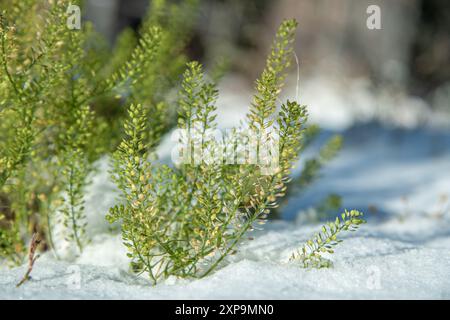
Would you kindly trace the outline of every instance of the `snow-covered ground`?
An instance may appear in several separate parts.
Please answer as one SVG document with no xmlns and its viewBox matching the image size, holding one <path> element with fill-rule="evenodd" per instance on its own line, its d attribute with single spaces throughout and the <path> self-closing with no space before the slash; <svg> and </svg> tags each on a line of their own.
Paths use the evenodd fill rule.
<svg viewBox="0 0 450 320">
<path fill-rule="evenodd" d="M 318 226 L 298 226 L 283 222 L 271 223 L 267 230 L 241 247 L 238 253 L 229 260 L 227 265 L 208 277 L 200 280 L 184 280 L 170 279 L 152 288 L 147 281 L 126 272 L 126 260 L 118 238 L 105 237 L 102 245 L 96 244 L 74 263 L 56 262 L 44 258 L 36 263 L 32 280 L 17 289 L 15 285 L 25 271 L 24 267 L 2 272 L 0 279 L 0 298 L 41 299 L 247 299 L 326 299 L 419 298 L 450 298 L 450 246 L 449 219 L 443 220 L 423 219 L 419 221 L 391 221 L 380 224 L 369 224 L 350 237 L 346 237 L 332 258 L 334 265 L 332 269 L 305 270 L 287 262 L 290 253 L 315 230 Z M 411 228 L 421 236 L 416 240 L 410 240 Z M 421 230 L 417 229 L 416 223 L 422 224 Z"/>
<path fill-rule="evenodd" d="M 89 214 L 89 233 L 94 239 L 81 256 L 69 262 L 56 261 L 49 253 L 38 259 L 32 274 L 32 279 L 19 288 L 14 287 L 25 272 L 26 266 L 12 269 L 0 268 L 0 298 L 27 298 L 161 299 L 295 299 L 428 298 L 450 298 L 450 130 L 441 124 L 436 126 L 435 115 L 425 114 L 430 124 L 424 126 L 422 102 L 404 97 L 403 103 L 413 106 L 412 114 L 403 114 L 407 109 L 400 109 L 397 117 L 391 116 L 390 126 L 380 125 L 376 110 L 380 97 L 371 97 L 366 89 L 338 96 L 331 86 L 325 86 L 316 105 L 311 108 L 312 120 L 324 125 L 325 129 L 315 146 L 336 132 L 343 133 L 345 140 L 344 148 L 338 157 L 325 168 L 320 179 L 303 194 L 291 199 L 283 211 L 284 221 L 274 221 L 267 224 L 264 231 L 253 231 L 254 240 L 243 243 L 236 254 L 229 257 L 222 267 L 206 278 L 198 280 L 169 279 L 153 288 L 145 278 L 128 273 L 128 262 L 120 238 L 104 220 L 105 213 L 114 202 L 115 188 L 108 179 L 106 161 L 100 162 L 100 167 L 89 190 L 86 207 Z M 334 264 L 333 269 L 305 270 L 287 261 L 290 254 L 317 230 L 321 225 L 309 223 L 304 211 L 315 205 L 329 193 L 337 193 L 343 196 L 343 207 L 364 210 L 368 221 L 358 232 L 344 235 L 345 241 L 336 248 L 336 252 L 331 258 Z M 220 109 L 223 128 L 236 124 L 245 111 L 242 95 L 230 92 L 247 91 L 239 82 L 232 82 L 228 93 L 220 102 L 230 107 Z M 332 115 L 319 115 L 327 112 L 327 107 L 321 107 L 321 101 L 328 106 L 332 100 L 336 103 Z M 170 150 L 170 142 L 166 141 L 161 150 L 161 155 L 167 155 Z M 346 110 L 346 98 L 361 108 Z M 395 103 L 384 96 L 384 101 L 394 109 Z M 309 92 L 315 92 L 314 83 L 309 83 Z"/>
</svg>

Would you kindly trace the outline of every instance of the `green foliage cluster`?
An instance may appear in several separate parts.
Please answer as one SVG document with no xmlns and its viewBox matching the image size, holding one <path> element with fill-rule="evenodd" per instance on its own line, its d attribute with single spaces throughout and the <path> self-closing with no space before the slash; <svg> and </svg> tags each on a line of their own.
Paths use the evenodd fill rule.
<svg viewBox="0 0 450 320">
<path fill-rule="evenodd" d="M 304 268 L 327 268 L 332 265 L 331 261 L 323 256 L 325 254 L 334 254 L 334 247 L 343 241 L 343 240 L 336 238 L 344 231 L 356 231 L 361 224 L 366 223 L 362 218 L 363 214 L 356 210 L 346 211 L 333 222 L 329 222 L 323 226 L 321 232 L 317 233 L 313 238 L 307 241 L 303 247 L 292 255 L 290 259 L 292 261 L 299 261 Z"/>
<path fill-rule="evenodd" d="M 115 149 L 121 138 L 121 125 L 125 116 L 123 105 L 139 101 L 146 110 L 154 115 L 153 121 L 158 124 L 158 134 L 168 130 L 174 123 L 174 111 L 167 103 L 168 94 L 184 69 L 185 56 L 183 52 L 196 10 L 196 0 L 185 0 L 176 5 L 161 0 L 152 2 L 159 10 L 151 10 L 138 33 L 127 29 L 120 35 L 115 47 L 112 51 L 101 36 L 95 32 L 90 23 L 83 23 L 81 30 L 72 30 L 66 25 L 71 12 L 67 10 L 70 5 L 80 5 L 82 1 L 26 0 L 7 0 L 0 3 L 0 132 L 0 200 L 0 257 L 14 258 L 14 262 L 20 262 L 24 252 L 24 241 L 33 232 L 38 232 L 47 246 L 54 247 L 53 236 L 54 225 L 59 222 L 66 226 L 65 237 L 81 251 L 87 240 L 84 207 L 84 192 L 93 169 L 93 162 L 102 155 Z"/>
<path fill-rule="evenodd" d="M 247 124 L 254 132 L 263 132 L 273 126 L 278 129 L 280 161 L 274 173 L 268 175 L 262 173 L 260 165 L 252 164 L 230 165 L 216 161 L 203 161 L 197 166 L 193 162 L 183 163 L 176 168 L 153 164 L 148 161 L 154 151 L 153 146 L 148 144 L 148 134 L 152 135 L 153 127 L 148 126 L 148 114 L 141 105 L 132 105 L 129 110 L 129 118 L 124 126 L 126 135 L 115 154 L 113 178 L 122 191 L 123 203 L 111 209 L 108 219 L 112 222 L 121 220 L 123 240 L 129 251 L 128 255 L 133 261 L 136 269 L 148 273 L 154 283 L 171 275 L 182 277 L 202 277 L 214 270 L 225 257 L 233 251 L 246 232 L 253 229 L 256 223 L 264 223 L 268 213 L 277 206 L 277 199 L 284 195 L 291 168 L 298 155 L 301 145 L 301 137 L 306 119 L 306 108 L 288 100 L 276 113 L 276 104 L 292 53 L 292 44 L 297 24 L 294 20 L 287 20 L 280 26 L 264 71 L 256 83 L 256 94 L 249 113 Z M 180 92 L 178 125 L 180 129 L 195 130 L 194 123 L 201 123 L 197 137 L 205 148 L 211 147 L 206 132 L 216 127 L 215 103 L 218 93 L 214 83 L 206 79 L 198 62 L 188 63 Z M 187 146 L 195 142 L 187 140 Z"/>
<path fill-rule="evenodd" d="M 135 271 L 148 273 L 154 284 L 168 276 L 189 277 L 204 277 L 216 269 L 226 256 L 234 252 L 247 233 L 265 222 L 269 213 L 278 207 L 281 198 L 286 195 L 292 168 L 300 153 L 316 135 L 316 128 L 305 126 L 307 119 L 306 107 L 294 101 L 287 101 L 278 108 L 277 103 L 293 53 L 293 44 L 297 23 L 293 20 L 284 21 L 279 28 L 264 69 L 256 84 L 256 91 L 245 122 L 223 139 L 233 141 L 233 150 L 246 143 L 245 131 L 250 129 L 257 136 L 256 151 L 259 162 L 231 164 L 222 160 L 203 158 L 196 164 L 196 155 L 189 147 L 182 156 L 192 161 L 170 166 L 156 162 L 156 148 L 164 134 L 175 126 L 196 135 L 180 136 L 180 142 L 189 146 L 200 145 L 212 155 L 220 155 L 222 147 L 214 143 L 210 133 L 216 126 L 217 79 L 221 73 L 219 66 L 215 75 L 207 78 L 199 62 L 188 62 L 183 52 L 189 38 L 196 12 L 197 0 L 184 0 L 173 4 L 163 0 L 152 1 L 149 12 L 137 34 L 129 28 L 123 31 L 112 50 L 89 23 L 84 23 L 80 31 L 67 28 L 68 7 L 81 1 L 5 0 L 0 5 L 0 147 L 0 258 L 7 258 L 16 264 L 23 261 L 26 238 L 37 232 L 48 248 L 57 249 L 53 240 L 56 223 L 65 226 L 64 236 L 80 253 L 87 243 L 84 194 L 94 168 L 93 164 L 100 156 L 112 154 L 112 177 L 121 192 L 120 202 L 110 210 L 107 219 L 111 222 L 120 221 L 123 240 Z M 359 215 L 353 210 L 308 243 L 300 258 L 305 265 L 322 266 L 320 252 L 329 251 L 338 232 L 353 228 L 360 223 Z M 308 161 L 302 173 L 292 184 L 304 189 L 317 175 L 321 167 L 337 153 L 342 141 L 338 137 L 329 141 L 316 158 Z M 260 155 L 259 151 L 270 139 L 266 134 L 271 131 L 278 132 L 277 166 L 268 174 L 263 162 L 273 154 Z M 171 93 L 178 88 L 178 98 Z"/>
</svg>

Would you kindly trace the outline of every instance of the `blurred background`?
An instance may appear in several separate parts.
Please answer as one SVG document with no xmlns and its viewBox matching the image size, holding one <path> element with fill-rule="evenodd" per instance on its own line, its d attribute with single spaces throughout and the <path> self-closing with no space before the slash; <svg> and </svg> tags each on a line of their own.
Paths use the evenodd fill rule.
<svg viewBox="0 0 450 320">
<path fill-rule="evenodd" d="M 229 62 L 228 72 L 220 84 L 219 116 L 220 126 L 226 128 L 237 125 L 248 109 L 253 91 L 253 83 L 263 68 L 266 55 L 278 25 L 284 18 L 296 18 L 299 23 L 296 45 L 297 66 L 294 56 L 292 71 L 282 98 L 298 99 L 309 107 L 310 122 L 317 124 L 323 129 L 317 143 L 312 146 L 311 154 L 329 137 L 337 133 L 344 136 L 344 147 L 337 158 L 322 170 L 320 179 L 308 190 L 290 200 L 282 213 L 286 219 L 308 218 L 308 214 L 298 215 L 320 205 L 328 194 L 338 194 L 342 196 L 341 206 L 365 210 L 380 219 L 391 213 L 400 217 L 447 210 L 450 188 L 450 2 L 442 0 L 206 0 L 201 5 L 193 36 L 188 46 L 188 56 L 209 66 L 224 58 Z M 138 27 L 148 5 L 149 0 L 87 0 L 85 18 L 92 21 L 113 45 L 118 33 L 127 26 Z M 369 5 L 380 6 L 381 29 L 370 30 L 367 26 Z"/>
<path fill-rule="evenodd" d="M 433 109 L 447 108 L 450 85 L 450 4 L 443 0 L 247 0 L 209 0 L 201 2 L 200 12 L 189 48 L 190 57 L 208 64 L 223 56 L 230 60 L 231 70 L 251 85 L 261 70 L 274 33 L 280 22 L 286 18 L 296 18 L 299 22 L 296 52 L 301 66 L 301 78 L 308 79 L 315 77 L 324 77 L 334 85 L 347 87 L 348 81 L 359 80 L 361 86 L 370 86 L 371 91 L 378 91 L 383 88 L 398 94 L 403 93 L 419 99 L 414 104 L 425 104 Z M 86 18 L 93 21 L 98 30 L 107 36 L 110 42 L 114 43 L 117 34 L 127 26 L 138 27 L 151 0 L 87 0 Z M 371 4 L 381 8 L 381 30 L 369 30 L 366 24 L 369 15 L 366 11 Z"/>
</svg>

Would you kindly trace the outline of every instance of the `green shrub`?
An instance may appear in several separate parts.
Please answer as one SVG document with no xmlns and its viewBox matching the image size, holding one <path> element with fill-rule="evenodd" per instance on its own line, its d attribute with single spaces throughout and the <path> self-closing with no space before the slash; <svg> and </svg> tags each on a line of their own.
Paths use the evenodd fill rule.
<svg viewBox="0 0 450 320">
<path fill-rule="evenodd" d="M 247 118 L 248 127 L 256 133 L 258 149 L 265 143 L 264 133 L 274 125 L 279 133 L 279 163 L 273 174 L 264 174 L 261 165 L 253 164 L 230 165 L 219 161 L 208 162 L 203 159 L 196 165 L 191 161 L 194 155 L 188 154 L 188 162 L 175 167 L 153 164 L 150 160 L 155 146 L 147 141 L 149 137 L 154 135 L 154 127 L 148 125 L 148 112 L 140 105 L 132 105 L 129 110 L 129 118 L 124 127 L 126 135 L 114 156 L 114 179 L 122 192 L 123 203 L 112 208 L 108 217 L 111 222 L 122 221 L 122 237 L 136 269 L 147 272 L 154 283 L 163 278 L 173 275 L 181 277 L 202 277 L 213 271 L 224 258 L 233 251 L 244 235 L 258 223 L 264 223 L 269 210 L 277 206 L 277 198 L 284 196 L 291 168 L 298 155 L 306 114 L 305 107 L 293 102 L 287 101 L 276 115 L 276 104 L 292 54 L 292 44 L 297 23 L 290 19 L 281 25 L 262 75 L 256 82 L 256 93 Z M 215 129 L 215 103 L 217 96 L 215 84 L 206 80 L 200 65 L 194 62 L 187 65 L 180 95 L 178 127 L 190 133 L 195 130 L 194 123 L 201 123 L 198 138 L 203 148 L 213 149 L 205 131 Z M 186 145 L 191 146 L 195 141 L 187 140 Z"/>
<path fill-rule="evenodd" d="M 203 277 L 214 271 L 226 257 L 234 252 L 247 233 L 266 221 L 267 216 L 286 194 L 292 167 L 300 153 L 314 136 L 314 129 L 304 127 L 307 119 L 306 107 L 288 100 L 277 109 L 277 103 L 293 53 L 292 48 L 297 23 L 293 20 L 284 21 L 278 31 L 264 70 L 256 83 L 256 92 L 244 125 L 224 135 L 222 144 L 216 144 L 210 133 L 216 129 L 216 103 L 218 93 L 215 82 L 222 74 L 220 65 L 210 78 L 206 76 L 198 62 L 188 62 L 181 84 L 177 83 L 188 61 L 183 52 L 189 38 L 197 7 L 197 0 L 184 0 L 175 5 L 162 0 L 153 1 L 150 10 L 137 34 L 128 28 L 121 34 L 112 50 L 88 22 L 79 30 L 70 30 L 67 25 L 69 3 L 79 5 L 80 1 L 7 0 L 0 3 L 0 131 L 0 258 L 8 258 L 15 264 L 23 262 L 26 238 L 35 233 L 58 256 L 53 238 L 55 223 L 64 224 L 66 237 L 80 253 L 87 242 L 84 194 L 96 160 L 112 153 L 112 177 L 121 191 L 121 202 L 111 209 L 107 217 L 110 222 L 121 221 L 123 240 L 135 271 L 147 272 L 154 283 L 169 276 L 188 277 Z M 180 154 L 183 161 L 172 166 L 157 163 L 155 150 L 164 134 L 176 125 L 189 135 L 179 137 L 179 143 L 189 147 Z M 340 141 L 338 137 L 326 145 L 317 158 L 309 161 L 295 184 L 304 189 L 316 176 L 319 170 L 339 149 Z M 240 150 L 240 146 L 249 144 L 248 130 L 256 137 L 252 150 Z M 194 147 L 199 145 L 213 157 L 199 159 Z M 313 261 L 320 246 L 305 256 L 302 261 Z M 169 93 L 179 87 L 179 100 L 174 102 Z M 254 160 L 241 162 L 241 154 Z M 346 222 L 335 227 L 345 231 Z M 277 143 L 276 148 L 265 148 L 273 142 Z M 232 162 L 225 161 L 231 152 Z M 270 135 L 277 132 L 276 140 Z"/>
<path fill-rule="evenodd" d="M 0 128 L 2 135 L 0 142 L 0 196 L 8 200 L 8 210 L 13 211 L 12 215 L 3 215 L 0 225 L 1 257 L 23 256 L 24 241 L 36 230 L 49 247 L 54 247 L 52 233 L 55 224 L 59 221 L 65 225 L 67 238 L 81 251 L 86 241 L 84 203 L 84 191 L 93 168 L 94 161 L 116 147 L 121 138 L 121 126 L 125 115 L 123 105 L 138 101 L 158 119 L 159 131 L 164 132 L 175 124 L 174 117 L 175 112 L 166 101 L 168 92 L 175 86 L 186 62 L 183 49 L 187 42 L 196 10 L 196 0 L 186 0 L 176 5 L 162 1 L 152 1 L 153 5 L 137 35 L 128 28 L 120 35 L 114 50 L 110 50 L 101 36 L 94 31 L 90 23 L 84 23 L 81 30 L 70 30 L 66 24 L 70 14 L 66 12 L 70 4 L 78 4 L 82 1 L 7 0 L 0 3 Z"/>
</svg>

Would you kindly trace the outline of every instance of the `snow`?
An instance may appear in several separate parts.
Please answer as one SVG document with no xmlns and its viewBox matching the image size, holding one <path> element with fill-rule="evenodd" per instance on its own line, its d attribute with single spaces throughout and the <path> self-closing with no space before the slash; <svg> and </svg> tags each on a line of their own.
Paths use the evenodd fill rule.
<svg viewBox="0 0 450 320">
<path fill-rule="evenodd" d="M 96 248 L 97 255 L 87 252 L 75 263 L 59 262 L 43 259 L 36 264 L 31 281 L 17 289 L 13 286 L 23 274 L 25 267 L 16 268 L 2 273 L 0 277 L 0 298 L 39 299 L 241 299 L 327 299 L 337 298 L 352 299 L 374 298 L 393 299 L 450 298 L 450 236 L 448 232 L 437 233 L 418 241 L 405 240 L 400 229 L 390 230 L 383 224 L 373 226 L 367 225 L 350 237 L 346 237 L 332 258 L 334 265 L 332 269 L 306 270 L 286 261 L 290 253 L 315 230 L 317 226 L 300 227 L 284 222 L 274 222 L 254 239 L 243 245 L 236 256 L 229 260 L 228 264 L 207 278 L 196 280 L 170 279 L 152 288 L 146 279 L 129 274 L 124 264 L 123 253 L 118 244 L 111 246 L 116 240 L 105 240 L 104 245 Z M 443 222 L 436 220 L 429 223 L 428 228 L 444 229 Z M 103 266 L 95 265 L 98 260 L 103 261 Z M 404 230 L 411 223 L 406 220 Z M 445 221 L 447 232 L 449 224 Z"/>
<path fill-rule="evenodd" d="M 251 235 L 254 239 L 243 243 L 236 254 L 229 257 L 218 270 L 206 278 L 194 280 L 172 278 L 152 287 L 145 275 L 137 276 L 128 272 L 128 259 L 116 226 L 111 226 L 103 219 L 109 207 L 116 202 L 117 190 L 108 178 L 108 161 L 104 159 L 98 163 L 98 168 L 87 193 L 88 233 L 93 240 L 79 257 L 58 261 L 48 252 L 37 261 L 32 274 L 32 279 L 19 288 L 14 287 L 26 271 L 26 266 L 9 269 L 5 266 L 0 266 L 0 299 L 269 299 L 450 299 L 450 131 L 439 115 L 424 111 L 422 100 L 415 98 L 385 93 L 373 96 L 367 83 L 361 81 L 352 83 L 345 94 L 335 84 L 314 80 L 301 86 L 305 91 L 304 98 L 311 106 L 312 120 L 321 124 L 325 129 L 305 158 L 309 157 L 326 139 L 337 132 L 344 135 L 345 144 L 341 154 L 323 170 L 321 178 L 302 194 L 290 200 L 283 212 L 284 221 L 270 221 L 263 231 L 254 231 Z M 334 255 L 330 257 L 334 265 L 331 269 L 306 270 L 288 261 L 290 254 L 319 229 L 321 224 L 312 223 L 305 212 L 331 193 L 343 195 L 343 207 L 360 209 L 365 212 L 368 222 L 356 232 L 343 235 L 344 242 L 337 247 Z M 225 79 L 225 96 L 219 101 L 221 117 L 225 119 L 219 126 L 225 129 L 237 124 L 245 113 L 250 96 L 245 84 L 235 79 Z M 165 162 L 171 151 L 170 137 L 166 137 L 159 152 Z M 386 114 L 377 109 L 380 105 L 399 108 Z M 70 257 L 70 249 L 64 246 L 58 249 L 63 256 Z M 295 172 L 298 173 L 305 159 L 301 159 Z"/>
</svg>

